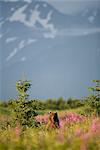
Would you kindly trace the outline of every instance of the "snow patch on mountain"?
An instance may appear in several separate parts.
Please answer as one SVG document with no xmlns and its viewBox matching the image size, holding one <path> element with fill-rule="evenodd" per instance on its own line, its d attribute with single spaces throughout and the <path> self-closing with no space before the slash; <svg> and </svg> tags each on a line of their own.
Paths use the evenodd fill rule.
<svg viewBox="0 0 100 150">
<path fill-rule="evenodd" d="M 19 47 L 19 50 L 25 47 L 26 43 L 25 45 L 25 40 L 22 40 L 19 44 L 18 49 Z"/>
<path fill-rule="evenodd" d="M 6 43 L 9 43 L 14 41 L 18 38 L 16 37 L 10 37 L 6 39 Z"/>
<path fill-rule="evenodd" d="M 44 38 L 50 38 L 54 39 L 57 34 L 57 32 L 53 33 L 54 34 L 47 32 L 49 33 L 45 33 L 43 34 Z"/>
<path fill-rule="evenodd" d="M 20 50 L 26 46 L 31 44 L 37 41 L 37 39 L 30 38 L 27 40 L 23 40 L 19 43 L 18 48 Z"/>
<path fill-rule="evenodd" d="M 19 21 L 25 24 L 26 24 L 25 17 L 26 19 L 26 15 L 22 12 L 26 9 L 27 5 L 24 6 L 20 8 L 16 11 L 15 11 L 11 17 L 10 16 L 9 21 L 13 22 L 14 21 Z"/>
<path fill-rule="evenodd" d="M 12 7 L 11 10 L 12 11 L 14 11 L 16 9 Z"/>
<path fill-rule="evenodd" d="M 18 51 L 22 49 L 26 46 L 31 44 L 37 41 L 37 39 L 33 39 L 31 38 L 27 40 L 24 40 L 20 41 L 17 47 L 15 48 L 14 49 L 8 56 L 6 59 L 6 61 L 9 61 L 16 55 Z M 6 43 L 12 42 L 17 39 L 16 38 L 15 36 L 14 38 L 10 38 L 6 39 Z M 22 56 L 21 61 L 25 61 L 26 59 L 27 58 L 23 57 Z"/>
<path fill-rule="evenodd" d="M 93 23 L 97 14 L 97 11 L 95 9 L 92 13 L 92 15 L 88 17 L 89 22 L 92 23 Z"/>
<path fill-rule="evenodd" d="M 47 7 L 47 4 L 45 3 L 42 5 L 45 7 Z"/>
<path fill-rule="evenodd" d="M 1 33 L 0 35 L 0 39 L 1 39 L 3 35 Z"/>
<path fill-rule="evenodd" d="M 26 2 L 31 3 L 33 1 L 31 0 L 23 0 Z"/>
<path fill-rule="evenodd" d="M 38 22 L 39 22 L 48 34 L 49 31 L 50 35 L 50 36 L 47 37 L 55 37 L 56 34 L 55 34 L 57 31 L 52 23 L 50 23 L 50 19 L 51 21 L 53 11 L 51 11 L 48 13 L 46 18 L 41 18 L 40 15 L 40 11 L 38 10 L 39 6 L 40 5 L 36 5 L 34 9 L 35 10 L 31 10 L 31 14 L 28 21 L 27 19 L 26 21 L 26 14 L 24 12 L 27 7 L 27 5 L 24 5 L 24 6 L 16 10 L 13 14 L 9 19 L 10 22 L 17 21 L 18 21 L 24 24 L 25 26 L 32 27 L 32 28 L 35 27 L 37 21 Z"/>
<path fill-rule="evenodd" d="M 6 61 L 8 61 L 15 56 L 18 51 L 18 49 L 16 47 L 9 55 L 6 59 Z"/>
<path fill-rule="evenodd" d="M 27 45 L 29 45 L 37 41 L 37 39 L 35 39 L 31 38 L 27 40 Z"/>
<path fill-rule="evenodd" d="M 27 58 L 24 56 L 19 60 L 22 62 L 26 61 Z"/>
<path fill-rule="evenodd" d="M 90 23 L 94 23 L 93 22 L 95 18 L 94 16 L 89 16 L 88 19 Z"/>
</svg>

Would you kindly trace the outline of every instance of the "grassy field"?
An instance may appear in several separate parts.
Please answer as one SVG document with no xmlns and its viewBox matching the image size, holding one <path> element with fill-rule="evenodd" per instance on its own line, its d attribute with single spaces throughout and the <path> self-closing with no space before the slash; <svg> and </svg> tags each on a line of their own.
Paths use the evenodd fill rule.
<svg viewBox="0 0 100 150">
<path fill-rule="evenodd" d="M 100 118 L 94 115 L 89 116 L 87 115 L 82 115 L 76 112 L 79 112 L 79 109 L 75 110 L 63 111 L 57 111 L 58 113 L 59 118 L 60 122 L 60 126 L 57 130 L 52 128 L 46 129 L 46 126 L 48 122 L 49 111 L 47 111 L 40 113 L 41 114 L 33 118 L 41 124 L 37 127 L 32 128 L 28 128 L 25 130 L 23 130 L 22 126 L 18 123 L 17 122 L 16 126 L 12 127 L 9 125 L 5 126 L 5 122 L 10 119 L 11 119 L 11 115 L 9 111 L 5 109 L 1 109 L 0 112 L 0 123 L 4 123 L 5 128 L 1 127 L 0 128 L 0 150 L 100 150 Z"/>
</svg>

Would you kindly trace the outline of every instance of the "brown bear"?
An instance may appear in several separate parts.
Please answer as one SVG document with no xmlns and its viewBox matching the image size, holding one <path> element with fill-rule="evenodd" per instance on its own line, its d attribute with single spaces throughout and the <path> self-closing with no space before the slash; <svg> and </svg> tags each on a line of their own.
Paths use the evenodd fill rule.
<svg viewBox="0 0 100 150">
<path fill-rule="evenodd" d="M 59 128 L 59 120 L 57 112 L 56 113 L 52 112 L 50 112 L 49 115 L 48 122 L 46 128 L 46 129 L 53 128 Z"/>
</svg>

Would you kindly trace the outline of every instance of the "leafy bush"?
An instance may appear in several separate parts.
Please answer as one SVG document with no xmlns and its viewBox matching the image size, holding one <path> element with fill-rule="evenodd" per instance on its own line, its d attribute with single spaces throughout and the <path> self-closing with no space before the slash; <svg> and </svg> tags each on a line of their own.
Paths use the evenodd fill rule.
<svg viewBox="0 0 100 150">
<path fill-rule="evenodd" d="M 23 100 L 24 101 L 20 100 L 16 100 L 16 104 L 14 110 L 15 115 L 15 119 L 19 121 L 21 125 L 28 126 L 28 127 L 33 126 L 34 126 L 34 118 L 33 117 L 37 115 L 35 111 L 33 110 L 32 106 L 29 105 L 29 103 Z"/>
<path fill-rule="evenodd" d="M 67 101 L 68 107 L 71 108 L 76 108 L 84 106 L 84 102 L 82 100 L 69 98 Z"/>
<path fill-rule="evenodd" d="M 36 125 L 36 123 L 34 119 L 35 118 L 33 117 L 37 115 L 32 106 L 32 105 L 31 101 L 26 100 L 28 99 L 28 95 L 27 92 L 31 86 L 30 81 L 26 80 L 20 80 L 16 82 L 16 87 L 18 92 L 18 96 L 17 100 L 12 101 L 10 100 L 8 104 L 12 109 L 12 110 L 14 113 L 14 120 L 15 120 L 20 123 L 20 125 L 24 126 L 25 127 L 32 127 Z"/>
<path fill-rule="evenodd" d="M 92 109 L 96 110 L 96 112 L 99 116 L 100 114 L 100 97 L 97 97 L 93 95 L 89 96 L 88 96 L 85 101 L 85 103 L 87 103 Z"/>
</svg>

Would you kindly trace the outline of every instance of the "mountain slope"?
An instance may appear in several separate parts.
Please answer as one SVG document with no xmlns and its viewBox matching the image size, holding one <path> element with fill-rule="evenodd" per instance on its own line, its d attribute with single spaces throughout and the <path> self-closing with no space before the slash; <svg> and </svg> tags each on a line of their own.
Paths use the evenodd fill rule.
<svg viewBox="0 0 100 150">
<path fill-rule="evenodd" d="M 2 81 L 2 85 L 1 98 L 6 99 L 11 96 L 14 97 L 16 93 L 15 84 L 16 80 L 18 80 L 22 77 L 24 73 L 27 74 L 29 79 L 32 79 L 33 86 L 32 89 L 32 97 L 37 97 L 41 98 L 54 97 L 65 96 L 63 97 L 78 96 L 82 96 L 87 93 L 85 88 L 88 83 L 88 81 L 93 79 L 98 78 L 99 74 L 98 67 L 100 63 L 98 60 L 99 55 L 100 41 L 100 20 L 100 9 L 90 9 L 82 11 L 76 14 L 70 15 L 64 14 L 55 9 L 54 7 L 47 3 L 42 1 L 36 1 L 29 3 L 23 1 L 15 2 L 6 2 L 0 1 L 0 11 L 1 9 L 0 18 L 0 50 L 2 54 L 1 57 L 2 69 L 1 67 L 2 75 L 1 79 Z M 80 93 L 78 92 L 81 88 Z M 77 85 L 77 88 L 74 86 Z M 69 85 L 71 88 L 70 90 Z"/>
</svg>

